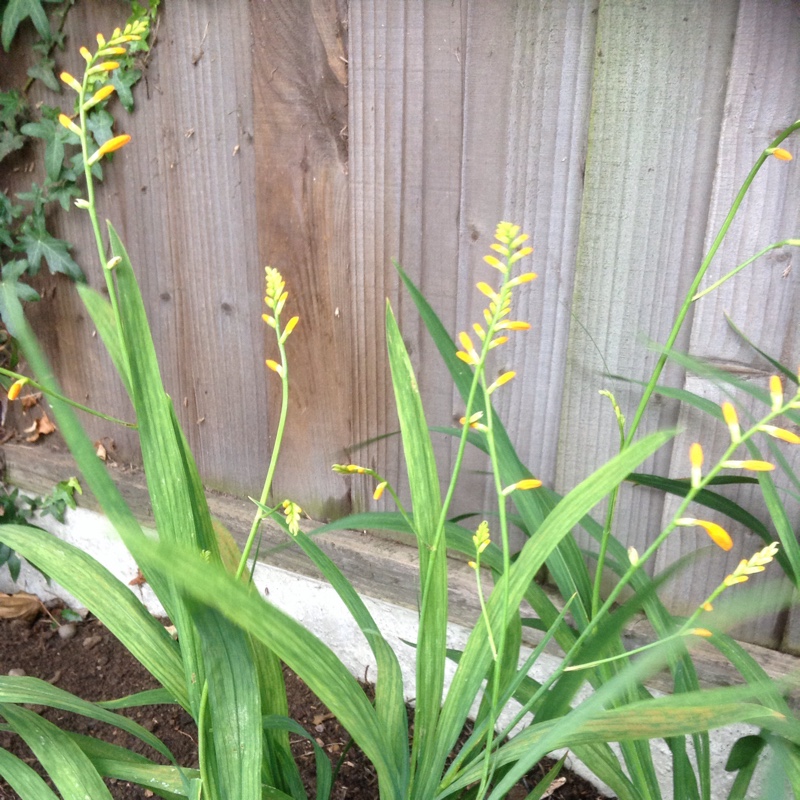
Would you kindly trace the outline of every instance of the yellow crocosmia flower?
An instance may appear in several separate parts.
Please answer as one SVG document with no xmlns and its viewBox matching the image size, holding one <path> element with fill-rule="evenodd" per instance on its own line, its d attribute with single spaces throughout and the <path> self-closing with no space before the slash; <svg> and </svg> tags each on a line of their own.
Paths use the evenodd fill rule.
<svg viewBox="0 0 800 800">
<path fill-rule="evenodd" d="M 89 50 L 85 47 L 81 47 L 79 52 L 84 59 L 87 63 L 91 63 L 92 59 L 92 55 Z"/>
<path fill-rule="evenodd" d="M 461 351 L 457 351 L 456 356 L 467 364 L 472 366 L 477 365 L 478 362 L 470 355 L 466 353 Z"/>
<path fill-rule="evenodd" d="M 262 314 L 262 318 L 265 323 L 270 327 L 274 329 L 276 328 L 276 323 L 275 319 L 271 316 L 267 314 Z"/>
<path fill-rule="evenodd" d="M 710 638 L 714 635 L 710 630 L 703 628 L 694 628 L 688 631 L 689 634 L 705 638 Z"/>
<path fill-rule="evenodd" d="M 507 284 L 508 287 L 514 287 L 534 280 L 538 277 L 536 273 L 528 272 L 529 273 L 524 273 L 509 281 Z"/>
<path fill-rule="evenodd" d="M 509 261 L 509 265 L 511 265 L 533 252 L 533 248 L 529 246 L 521 249 L 516 252 L 510 257 Z"/>
<path fill-rule="evenodd" d="M 381 498 L 388 483 L 387 481 L 383 481 L 377 485 L 373 493 L 373 499 L 377 501 Z"/>
<path fill-rule="evenodd" d="M 510 256 L 510 250 L 506 247 L 501 244 L 497 243 L 491 243 L 490 248 L 496 252 L 498 252 L 502 255 L 506 257 Z"/>
<path fill-rule="evenodd" d="M 507 383 L 515 377 L 516 372 L 512 371 L 508 371 L 499 376 L 487 389 L 487 393 L 491 395 L 496 389 L 503 385 Z"/>
<path fill-rule="evenodd" d="M 703 452 L 702 446 L 698 443 L 693 443 L 690 447 L 689 455 L 691 467 L 691 485 L 695 488 L 700 485 L 702 478 Z"/>
<path fill-rule="evenodd" d="M 741 437 L 741 433 L 737 414 L 733 405 L 729 402 L 724 402 L 722 405 L 722 410 L 723 418 L 730 432 L 732 443 L 736 443 L 740 441 Z"/>
<path fill-rule="evenodd" d="M 800 444 L 800 436 L 792 432 L 785 429 L 770 425 L 759 425 L 759 430 L 764 432 L 773 437 L 791 444 Z"/>
<path fill-rule="evenodd" d="M 721 466 L 724 468 L 735 469 L 744 469 L 754 471 L 771 471 L 775 469 L 775 465 L 769 462 L 757 460 L 732 460 L 723 462 Z"/>
<path fill-rule="evenodd" d="M 769 382 L 769 386 L 771 402 L 771 410 L 774 412 L 778 412 L 783 404 L 783 389 L 780 378 L 776 375 L 771 375 Z"/>
<path fill-rule="evenodd" d="M 499 241 L 505 244 L 510 244 L 519 233 L 520 227 L 511 223 L 503 221 L 499 223 L 496 229 L 495 238 Z"/>
<path fill-rule="evenodd" d="M 81 92 L 82 88 L 81 84 L 68 72 L 65 71 L 60 74 L 60 79 L 67 85 L 74 90 L 79 93 Z"/>
<path fill-rule="evenodd" d="M 481 281 L 476 284 L 476 288 L 487 297 L 491 300 L 496 302 L 500 298 L 490 285 L 485 282 Z"/>
<path fill-rule="evenodd" d="M 115 87 L 111 84 L 107 84 L 100 89 L 84 104 L 83 109 L 88 110 L 109 97 L 115 91 Z"/>
<path fill-rule="evenodd" d="M 105 47 L 106 43 L 106 42 L 105 38 L 102 33 L 98 33 L 96 36 L 97 44 L 98 42 L 98 47 L 101 48 Z"/>
<path fill-rule="evenodd" d="M 521 480 L 509 486 L 505 487 L 502 491 L 502 496 L 507 496 L 517 490 L 523 491 L 538 488 L 542 486 L 542 481 L 537 479 L 530 478 Z"/>
<path fill-rule="evenodd" d="M 486 333 L 483 327 L 478 323 L 473 323 L 473 329 L 476 334 L 481 341 L 484 341 Z"/>
<path fill-rule="evenodd" d="M 701 605 L 702 609 L 708 612 L 712 612 L 713 610 L 713 605 L 709 602 L 706 601 Z"/>
<path fill-rule="evenodd" d="M 738 584 L 743 583 L 748 581 L 748 576 L 744 575 L 738 575 L 733 574 L 726 576 L 723 582 L 726 587 L 730 587 Z"/>
<path fill-rule="evenodd" d="M 471 365 L 477 365 L 480 359 L 468 334 L 463 331 L 459 333 L 459 341 L 464 352 L 458 351 L 456 355 L 462 360 Z"/>
<path fill-rule="evenodd" d="M 474 561 L 468 561 L 468 565 L 471 569 L 476 570 L 478 569 L 478 564 Z"/>
<path fill-rule="evenodd" d="M 524 321 L 504 320 L 497 324 L 497 329 L 502 329 L 516 331 L 526 331 L 531 329 L 530 323 Z"/>
<path fill-rule="evenodd" d="M 490 350 L 505 343 L 509 340 L 507 336 L 496 337 L 489 345 Z"/>
<path fill-rule="evenodd" d="M 507 267 L 500 261 L 495 257 L 491 255 L 487 255 L 483 257 L 484 261 L 491 266 L 497 269 L 504 274 L 507 272 Z"/>
<path fill-rule="evenodd" d="M 18 398 L 22 389 L 29 381 L 26 377 L 15 381 L 9 388 L 7 395 L 9 401 L 13 401 Z"/>
<path fill-rule="evenodd" d="M 285 329 L 282 336 L 282 340 L 286 341 L 285 340 L 291 333 L 299 322 L 299 316 L 295 315 L 287 322 Z"/>
<path fill-rule="evenodd" d="M 91 68 L 88 72 L 92 74 L 99 72 L 110 72 L 114 70 L 119 68 L 120 64 L 115 61 L 106 61 L 98 64 L 94 67 Z"/>
<path fill-rule="evenodd" d="M 793 159 L 792 154 L 788 151 L 782 148 L 773 148 L 767 151 L 778 160 L 786 161 L 790 161 Z"/>
<path fill-rule="evenodd" d="M 676 525 L 684 527 L 691 527 L 698 526 L 704 528 L 713 542 L 725 551 L 729 551 L 733 545 L 732 539 L 724 528 L 717 524 L 709 521 L 690 518 L 681 518 L 676 521 Z"/>
<path fill-rule="evenodd" d="M 116 151 L 128 144 L 131 140 L 131 136 L 127 134 L 122 134 L 107 141 L 90 157 L 87 163 L 91 166 L 106 155 Z"/>
<path fill-rule="evenodd" d="M 102 52 L 98 52 L 98 55 L 104 56 L 109 55 L 113 56 L 124 55 L 127 53 L 126 49 L 123 47 L 107 47 L 102 50 Z"/>
<path fill-rule="evenodd" d="M 474 546 L 479 554 L 483 552 L 490 542 L 490 534 L 488 522 L 484 520 L 479 525 L 475 533 L 472 538 Z"/>
<path fill-rule="evenodd" d="M 299 524 L 302 511 L 299 505 L 286 499 L 283 503 L 284 513 L 289 531 L 292 535 L 297 536 L 299 532 Z"/>
<path fill-rule="evenodd" d="M 516 250 L 522 244 L 529 239 L 529 235 L 524 233 L 523 233 L 515 237 L 510 246 L 511 249 Z"/>
<path fill-rule="evenodd" d="M 62 113 L 58 118 L 60 124 L 67 129 L 79 137 L 81 134 L 81 129 L 66 115 Z"/>
<path fill-rule="evenodd" d="M 277 373 L 278 375 L 283 376 L 283 369 L 282 365 L 271 359 L 267 359 L 265 363 L 267 367 Z"/>
</svg>

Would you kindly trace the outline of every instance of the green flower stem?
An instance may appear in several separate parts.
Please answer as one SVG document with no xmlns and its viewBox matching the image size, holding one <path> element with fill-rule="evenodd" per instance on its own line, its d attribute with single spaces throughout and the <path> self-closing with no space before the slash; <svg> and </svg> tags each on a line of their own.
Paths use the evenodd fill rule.
<svg viewBox="0 0 800 800">
<path fill-rule="evenodd" d="M 275 328 L 280 357 L 282 390 L 280 416 L 274 444 L 266 477 L 251 527 L 235 576 L 237 581 L 241 578 L 254 545 L 261 522 L 269 515 L 263 510 L 262 506 L 266 506 L 268 497 L 270 493 L 283 439 L 288 411 L 289 395 L 289 378 L 285 344 L 282 340 L 280 321 L 280 315 L 275 313 Z"/>
<path fill-rule="evenodd" d="M 736 449 L 758 433 L 761 426 L 766 424 L 791 409 L 797 400 L 796 396 L 776 410 L 772 411 L 747 431 L 736 441 L 731 443 L 717 463 L 702 479 L 696 487 L 692 487 L 680 504 L 671 521 L 634 564 L 630 565 L 592 619 L 596 621 L 608 613 L 624 588 L 628 585 L 635 572 L 652 557 L 677 526 L 677 520 L 681 518 L 690 504 L 701 490 L 707 487 L 724 467 L 724 462 L 729 461 Z M 593 635 L 596 629 L 596 625 L 588 625 L 578 637 L 564 660 L 568 663 L 588 636 Z"/>
<path fill-rule="evenodd" d="M 788 239 L 778 242 L 769 245 L 741 264 L 724 276 L 705 289 L 699 292 L 692 297 L 692 302 L 697 300 L 713 291 L 737 274 L 746 267 L 770 251 L 785 246 L 800 246 L 800 237 L 793 239 Z"/>
<path fill-rule="evenodd" d="M 711 263 L 723 241 L 752 183 L 766 159 L 771 155 L 771 150 L 777 147 L 789 136 L 800 128 L 800 119 L 783 130 L 761 154 L 750 171 L 740 189 L 722 225 L 692 282 L 674 323 L 673 327 L 640 401 L 624 442 L 623 450 L 631 444 L 666 363 L 668 355 L 675 343 L 700 285 Z M 619 487 L 611 492 L 605 524 L 600 544 L 592 597 L 592 616 L 597 615 L 600 605 L 600 592 L 608 541 L 612 527 Z"/>
<path fill-rule="evenodd" d="M 0 367 L 0 374 L 19 380 L 26 380 L 28 385 L 32 387 L 37 391 L 70 405 L 75 408 L 84 412 L 116 424 L 133 429 L 137 429 L 137 424 L 124 421 L 83 405 L 64 396 L 56 392 L 49 391 L 46 387 L 32 379 L 18 373 Z"/>
</svg>

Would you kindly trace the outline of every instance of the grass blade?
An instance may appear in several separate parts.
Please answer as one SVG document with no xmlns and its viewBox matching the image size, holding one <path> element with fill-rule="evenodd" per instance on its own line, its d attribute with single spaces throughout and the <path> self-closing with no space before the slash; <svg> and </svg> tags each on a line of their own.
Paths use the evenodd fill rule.
<svg viewBox="0 0 800 800">
<path fill-rule="evenodd" d="M 53 793 L 41 777 L 30 767 L 20 759 L 5 750 L 0 749 L 0 774 L 17 794 L 21 800 L 58 800 L 57 796 Z"/>
</svg>

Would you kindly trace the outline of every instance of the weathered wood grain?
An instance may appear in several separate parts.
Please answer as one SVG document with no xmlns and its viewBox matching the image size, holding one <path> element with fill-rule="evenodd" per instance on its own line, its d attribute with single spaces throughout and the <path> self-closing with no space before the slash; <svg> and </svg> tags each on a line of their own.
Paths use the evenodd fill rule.
<svg viewBox="0 0 800 800">
<path fill-rule="evenodd" d="M 713 192 L 710 199 L 705 246 L 709 248 L 753 162 L 780 130 L 800 117 L 800 100 L 795 89 L 800 81 L 800 17 L 795 4 L 746 1 L 740 4 L 719 142 Z M 695 304 L 689 348 L 692 355 L 705 359 L 766 390 L 773 368 L 737 336 L 725 322 L 726 314 L 763 350 L 794 369 L 800 362 L 800 285 L 791 265 L 798 251 L 783 248 L 768 255 Z M 797 236 L 800 229 L 800 173 L 796 164 L 769 159 L 761 169 L 711 267 L 705 285 L 710 284 L 772 242 Z M 727 556 L 720 554 L 710 563 L 688 569 L 677 581 L 672 591 L 684 608 L 703 599 L 742 558 L 748 558 L 764 545 L 761 540 L 732 524 L 729 529 L 737 544 Z M 677 443 L 671 468 L 672 474 L 685 474 L 688 443 L 702 441 L 710 460 L 729 444 L 727 431 L 720 423 L 684 409 L 679 422 L 688 432 Z M 736 634 L 765 646 L 779 646 L 783 636 L 785 648 L 797 651 L 800 645 L 796 624 L 785 633 L 786 613 L 782 612 L 744 623 Z M 792 593 L 788 583 L 778 586 L 768 580 L 752 581 L 750 589 L 755 602 L 767 598 L 782 602 Z M 692 537 L 672 537 L 658 562 L 663 566 L 696 547 Z M 769 519 L 758 491 L 741 490 L 731 495 L 762 519 Z M 719 389 L 692 375 L 686 378 L 686 388 L 719 402 L 726 397 Z M 740 408 L 763 417 L 767 409 L 739 396 Z M 782 493 L 795 527 L 800 523 L 800 506 Z M 800 468 L 800 455 L 790 446 L 781 447 L 797 473 Z M 796 154 L 798 137 L 786 141 L 786 146 Z M 671 502 L 666 509 L 665 519 L 675 506 Z M 769 570 L 777 578 L 777 564 Z M 787 481 L 777 475 L 779 486 Z"/>
<path fill-rule="evenodd" d="M 255 189 L 259 251 L 263 262 L 282 271 L 290 293 L 287 314 L 298 313 L 301 321 L 288 343 L 292 394 L 291 414 L 274 491 L 276 497 L 295 496 L 314 517 L 332 517 L 349 510 L 350 502 L 343 480 L 331 472 L 331 464 L 345 460 L 344 448 L 352 442 L 353 358 L 347 326 L 353 323 L 354 311 L 350 309 L 350 287 L 347 126 L 347 28 L 342 3 L 317 1 L 261 0 L 250 5 L 256 68 L 252 75 L 255 112 L 256 184 Z M 279 406 L 279 382 L 271 376 L 269 434 L 274 436 Z M 259 436 L 267 436 L 267 429 L 261 427 Z"/>
<path fill-rule="evenodd" d="M 579 242 L 558 454 L 557 485 L 567 489 L 618 451 L 619 435 L 610 402 L 597 391 L 612 388 L 627 418 L 632 417 L 642 391 L 604 376 L 608 372 L 646 380 L 658 356 L 647 347 L 647 340 L 665 341 L 701 256 L 706 210 L 711 186 L 731 39 L 736 21 L 734 3 L 714 7 L 694 1 L 637 5 L 626 2 L 607 2 L 600 5 L 592 87 L 592 105 Z M 662 495 L 643 488 L 622 490 L 614 529 L 623 541 L 641 550 L 657 535 Z M 639 431 L 643 433 L 675 424 L 677 408 L 655 402 Z M 645 467 L 663 475 L 669 464 L 669 448 L 662 449 Z M 675 383 L 681 371 L 667 369 L 663 380 Z M 677 343 L 685 348 L 688 330 Z"/>
</svg>

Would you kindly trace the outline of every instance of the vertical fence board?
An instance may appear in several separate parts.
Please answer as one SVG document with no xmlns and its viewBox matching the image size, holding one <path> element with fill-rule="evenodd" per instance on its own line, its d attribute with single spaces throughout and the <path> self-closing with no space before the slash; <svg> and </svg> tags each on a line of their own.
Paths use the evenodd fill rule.
<svg viewBox="0 0 800 800">
<path fill-rule="evenodd" d="M 745 1 L 740 5 L 706 237 L 706 248 L 711 244 L 753 162 L 783 127 L 800 118 L 800 102 L 796 89 L 800 82 L 800 20 L 796 4 Z M 794 249 L 776 249 L 695 304 L 689 352 L 765 389 L 773 368 L 737 337 L 725 322 L 726 313 L 760 348 L 793 369 L 800 363 L 800 285 L 791 267 Z M 768 159 L 750 190 L 709 271 L 705 286 L 710 284 L 772 242 L 797 236 L 800 227 L 800 172 L 795 164 Z M 688 569 L 673 586 L 674 600 L 685 607 L 698 602 L 734 568 L 740 559 L 750 557 L 764 542 L 737 525 L 730 524 L 735 546 L 726 557 L 719 552 L 710 564 L 703 562 Z M 671 472 L 685 475 L 687 447 L 691 441 L 703 442 L 709 461 L 729 445 L 727 430 L 720 424 L 684 408 L 679 422 L 690 431 L 677 442 Z M 736 635 L 767 647 L 780 644 L 785 615 L 777 613 L 737 627 Z M 766 580 L 754 581 L 739 591 L 749 591 L 754 600 L 786 600 L 791 587 Z M 673 537 L 660 555 L 660 563 L 668 563 L 696 548 L 697 541 L 686 535 Z M 769 518 L 757 489 L 731 492 L 732 497 L 765 521 Z M 719 389 L 694 376 L 688 376 L 685 387 L 718 402 L 726 398 Z M 767 409 L 739 397 L 743 425 L 748 411 L 763 416 Z M 792 624 L 785 646 L 800 649 L 797 626 Z M 795 527 L 800 521 L 799 506 L 784 494 Z M 781 446 L 797 472 L 800 458 L 793 447 Z M 797 135 L 785 143 L 797 156 Z M 670 501 L 666 507 L 665 521 L 676 505 Z M 779 571 L 775 565 L 769 571 L 774 579 Z M 710 514 L 696 509 L 692 513 L 697 516 Z"/>
<path fill-rule="evenodd" d="M 705 217 L 723 97 L 721 92 L 730 56 L 729 42 L 735 25 L 735 5 L 710 6 L 690 1 L 636 6 L 626 2 L 608 2 L 600 5 L 584 193 L 558 457 L 558 484 L 562 489 L 573 485 L 618 451 L 619 436 L 610 404 L 597 390 L 611 387 L 630 421 L 641 391 L 603 376 L 606 371 L 645 380 L 658 356 L 647 348 L 647 339 L 664 342 L 701 256 Z M 639 488 L 622 492 L 614 529 L 624 542 L 642 549 L 654 538 L 662 502 L 660 494 Z M 677 409 L 654 403 L 640 433 L 675 424 Z M 662 450 L 647 466 L 662 474 L 669 463 L 669 450 Z M 664 378 L 675 381 L 675 369 Z"/>
<path fill-rule="evenodd" d="M 290 417 L 274 491 L 275 498 L 294 497 L 317 519 L 338 515 L 349 510 L 349 499 L 340 478 L 331 472 L 331 463 L 343 461 L 343 449 L 351 440 L 352 353 L 336 309 L 348 309 L 350 276 L 347 177 L 347 75 L 346 20 L 337 2 L 261 0 L 250 5 L 257 68 L 253 77 L 255 129 L 257 228 L 262 262 L 282 270 L 290 296 L 285 313 L 299 313 L 301 322 L 287 343 L 291 381 Z M 272 375 L 270 382 L 270 434 L 275 434 L 279 404 L 279 381 Z"/>
</svg>

